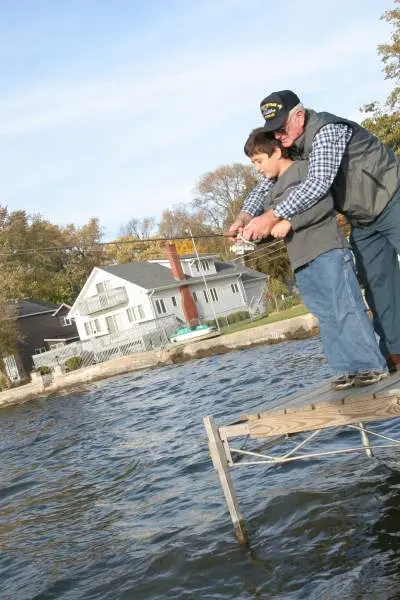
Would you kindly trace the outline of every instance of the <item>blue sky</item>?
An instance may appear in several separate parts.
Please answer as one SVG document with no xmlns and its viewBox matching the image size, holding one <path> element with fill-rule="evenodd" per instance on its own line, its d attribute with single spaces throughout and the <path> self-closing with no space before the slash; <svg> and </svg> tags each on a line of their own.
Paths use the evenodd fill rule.
<svg viewBox="0 0 400 600">
<path fill-rule="evenodd" d="M 247 161 L 241 150 L 250 130 L 262 124 L 258 106 L 265 94 L 278 89 L 294 89 L 306 105 L 319 110 L 327 110 L 360 121 L 359 107 L 372 100 L 384 100 L 393 85 L 384 80 L 376 44 L 389 41 L 390 29 L 379 17 L 392 6 L 391 0 L 310 0 L 279 2 L 272 0 L 158 0 L 146 2 L 139 0 L 0 0 L 0 155 L 1 203 L 11 210 L 24 209 L 61 225 L 71 222 L 80 225 L 97 216 L 109 240 L 132 218 L 160 217 L 163 209 L 192 200 L 199 177 L 223 164 Z"/>
</svg>

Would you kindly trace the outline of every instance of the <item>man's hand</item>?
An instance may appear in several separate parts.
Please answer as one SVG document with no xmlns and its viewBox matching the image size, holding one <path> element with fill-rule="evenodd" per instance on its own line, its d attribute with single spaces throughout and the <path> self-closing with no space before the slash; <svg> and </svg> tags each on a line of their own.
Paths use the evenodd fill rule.
<svg viewBox="0 0 400 600">
<path fill-rule="evenodd" d="M 270 233 L 275 224 L 280 220 L 273 212 L 272 210 L 252 219 L 249 224 L 244 227 L 242 234 L 245 240 L 260 240 L 267 237 Z"/>
<path fill-rule="evenodd" d="M 232 224 L 229 229 L 229 233 L 231 234 L 230 241 L 236 241 L 237 234 L 242 234 L 244 227 L 250 222 L 252 218 L 250 214 L 245 212 L 240 212 Z"/>
</svg>

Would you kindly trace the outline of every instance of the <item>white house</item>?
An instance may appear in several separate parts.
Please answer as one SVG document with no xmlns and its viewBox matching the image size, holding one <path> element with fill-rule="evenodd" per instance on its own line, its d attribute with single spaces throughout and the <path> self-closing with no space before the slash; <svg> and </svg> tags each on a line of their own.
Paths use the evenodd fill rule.
<svg viewBox="0 0 400 600">
<path fill-rule="evenodd" d="M 74 319 L 81 340 L 112 334 L 123 333 L 146 324 L 147 331 L 152 322 L 155 328 L 168 316 L 176 318 L 172 320 L 177 326 L 178 320 L 183 324 L 188 323 L 188 313 L 185 302 L 189 299 L 193 306 L 189 315 L 198 317 L 198 321 L 202 322 L 245 310 L 253 313 L 265 311 L 266 275 L 233 262 L 222 262 L 214 255 L 203 254 L 199 256 L 191 255 L 178 256 L 174 247 L 170 245 L 172 249 L 167 259 L 156 260 L 98 267 L 94 268 L 73 305 L 68 316 Z"/>
</svg>

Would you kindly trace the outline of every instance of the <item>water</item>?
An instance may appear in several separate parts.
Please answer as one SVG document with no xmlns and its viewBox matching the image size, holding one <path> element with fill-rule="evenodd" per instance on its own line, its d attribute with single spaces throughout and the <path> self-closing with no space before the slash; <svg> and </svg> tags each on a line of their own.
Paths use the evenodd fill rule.
<svg viewBox="0 0 400 600">
<path fill-rule="evenodd" d="M 219 424 L 227 424 L 242 413 L 279 404 L 285 394 L 324 379 L 327 375 L 318 339 L 259 347 L 147 372 L 134 373 L 95 385 L 89 392 L 39 401 L 0 411 L 1 432 L 0 531 L 0 600 L 62 600 L 267 599 L 394 599 L 400 597 L 398 567 L 400 556 L 400 492 L 399 451 L 381 449 L 378 460 L 368 460 L 363 453 L 270 469 L 251 467 L 234 469 L 233 479 L 252 545 L 248 549 L 237 544 L 217 476 L 211 464 L 201 417 L 211 413 Z M 329 433 L 330 447 L 339 443 L 358 444 L 357 433 Z M 397 420 L 380 424 L 381 432 L 400 435 Z"/>
</svg>

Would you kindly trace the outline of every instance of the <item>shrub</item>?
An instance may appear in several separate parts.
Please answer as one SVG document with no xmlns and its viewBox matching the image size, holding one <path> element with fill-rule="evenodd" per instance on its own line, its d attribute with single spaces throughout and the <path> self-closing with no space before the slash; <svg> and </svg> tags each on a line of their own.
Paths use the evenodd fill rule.
<svg viewBox="0 0 400 600">
<path fill-rule="evenodd" d="M 67 371 L 71 371 L 76 370 L 82 367 L 82 363 L 83 363 L 82 357 L 78 356 L 72 356 L 65 361 L 65 367 Z"/>
<path fill-rule="evenodd" d="M 223 317 L 219 317 L 217 320 L 220 328 L 226 327 L 234 323 L 246 320 L 250 318 L 249 311 L 236 311 L 238 312 L 231 313 Z M 216 320 L 209 320 L 204 322 L 205 325 L 216 327 Z"/>
<path fill-rule="evenodd" d="M 300 304 L 301 300 L 299 296 L 295 295 L 297 296 L 289 296 L 277 302 L 280 310 L 285 310 L 294 306 Z"/>
<path fill-rule="evenodd" d="M 250 318 L 249 312 L 247 311 L 238 311 L 234 313 L 231 313 L 227 316 L 229 323 L 235 323 L 246 320 Z"/>
<path fill-rule="evenodd" d="M 35 371 L 41 375 L 45 375 L 51 373 L 51 368 L 48 366 L 42 365 L 44 366 L 39 366 Z"/>
<path fill-rule="evenodd" d="M 10 386 L 9 381 L 6 375 L 0 372 L 0 391 L 2 391 L 9 388 Z"/>
</svg>

